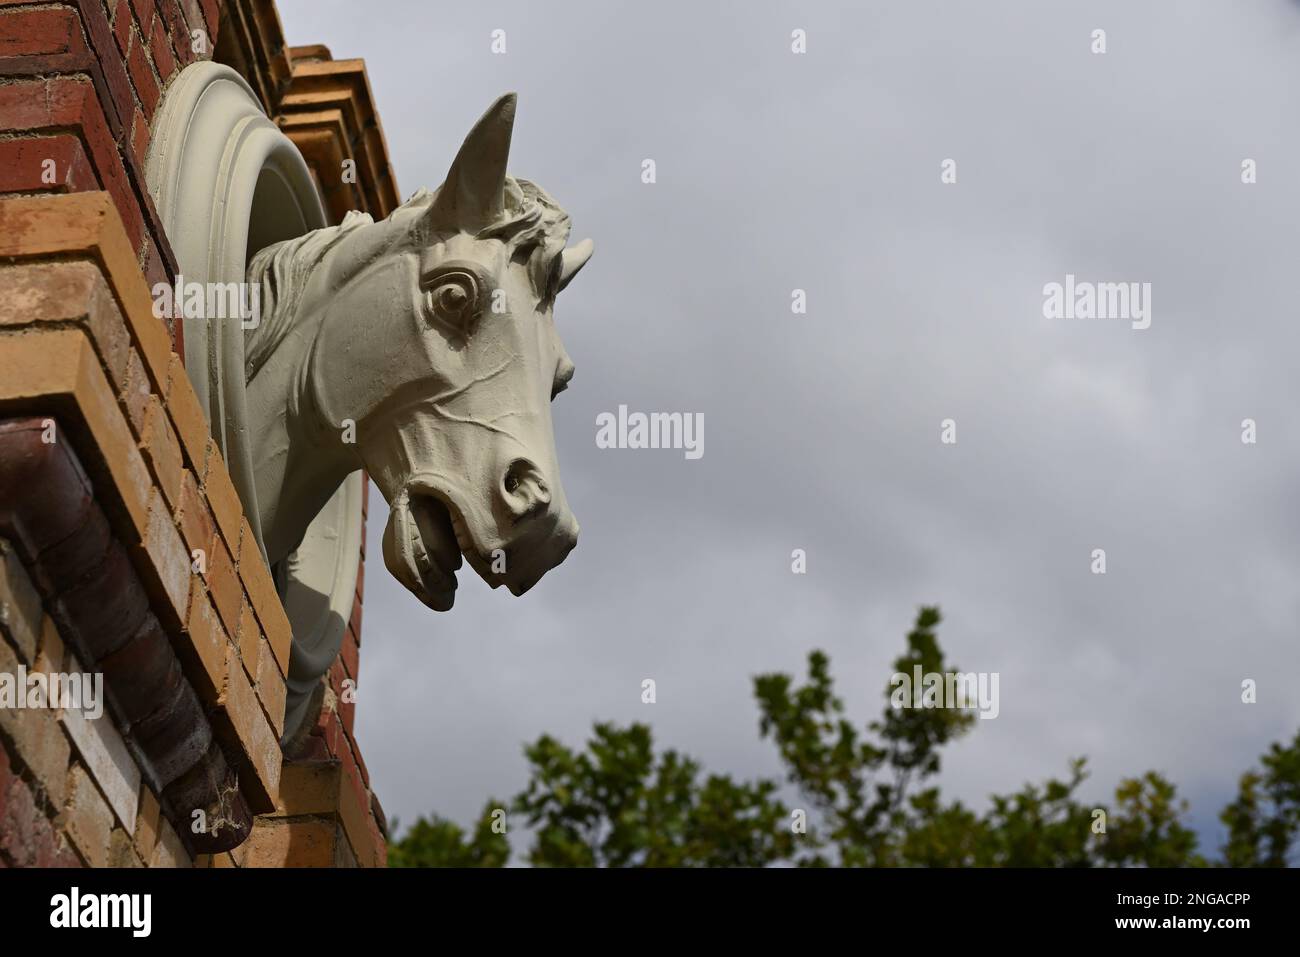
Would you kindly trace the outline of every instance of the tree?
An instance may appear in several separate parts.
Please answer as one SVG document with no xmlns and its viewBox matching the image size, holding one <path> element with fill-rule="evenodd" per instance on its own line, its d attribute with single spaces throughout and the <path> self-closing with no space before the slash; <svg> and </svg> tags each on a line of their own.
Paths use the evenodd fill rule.
<svg viewBox="0 0 1300 957">
<path fill-rule="evenodd" d="M 504 828 L 492 826 L 503 819 L 504 808 L 497 802 L 488 800 L 476 824 L 473 835 L 467 838 L 462 828 L 450 820 L 434 815 L 430 818 L 419 818 L 402 840 L 389 845 L 388 867 L 503 867 L 509 861 L 510 849 Z M 398 829 L 398 821 L 393 821 L 393 832 Z"/>
<path fill-rule="evenodd" d="M 1240 779 L 1237 799 L 1220 813 L 1220 820 L 1228 827 L 1229 835 L 1224 851 L 1225 863 L 1230 866 L 1273 867 L 1295 866 L 1293 849 L 1300 824 L 1300 731 L 1290 745 L 1273 744 L 1261 761 L 1263 769 L 1244 773 Z"/>
<path fill-rule="evenodd" d="M 807 807 L 787 807 L 777 780 L 736 781 L 725 775 L 702 775 L 699 763 L 670 749 L 656 756 L 651 731 L 644 725 L 597 724 L 585 750 L 577 753 L 546 734 L 524 750 L 531 769 L 527 786 L 509 805 L 533 833 L 527 860 L 535 866 L 760 866 L 774 864 L 869 866 L 1205 866 L 1194 833 L 1181 822 L 1188 809 L 1173 784 L 1154 771 L 1120 781 L 1110 807 L 1083 803 L 1076 795 L 1088 772 L 1083 757 L 1070 761 L 1068 776 L 993 797 L 983 815 L 943 797 L 930 780 L 941 770 L 940 750 L 975 727 L 975 714 L 958 707 L 902 707 L 888 686 L 883 714 L 859 732 L 834 689 L 828 656 L 815 650 L 808 657 L 808 681 L 798 686 L 789 674 L 767 674 L 754 678 L 760 737 L 772 739 L 784 766 L 786 782 Z M 1260 770 L 1242 775 L 1238 798 L 1220 815 L 1230 830 L 1222 863 L 1237 866 L 1286 866 L 1300 826 L 1300 733 L 1290 746 L 1273 745 Z M 472 837 L 444 818 L 421 819 L 389 852 L 393 866 L 504 866 L 510 854 L 507 839 L 488 824 L 498 806 L 489 801 Z M 923 607 L 894 667 L 898 675 L 956 672 L 946 661 L 935 635 L 940 611 Z"/>
</svg>

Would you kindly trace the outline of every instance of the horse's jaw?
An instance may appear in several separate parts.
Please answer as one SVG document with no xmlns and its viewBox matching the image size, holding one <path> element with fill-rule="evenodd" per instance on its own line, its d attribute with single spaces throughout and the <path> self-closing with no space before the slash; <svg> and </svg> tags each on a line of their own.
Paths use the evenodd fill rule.
<svg viewBox="0 0 1300 957">
<path fill-rule="evenodd" d="M 413 494 L 404 489 L 390 503 L 390 513 L 383 537 L 383 552 L 386 566 L 394 577 L 426 605 L 435 611 L 447 611 L 453 607 L 457 585 L 456 572 L 462 567 L 462 551 L 467 551 L 462 520 L 450 504 L 432 494 Z"/>
</svg>

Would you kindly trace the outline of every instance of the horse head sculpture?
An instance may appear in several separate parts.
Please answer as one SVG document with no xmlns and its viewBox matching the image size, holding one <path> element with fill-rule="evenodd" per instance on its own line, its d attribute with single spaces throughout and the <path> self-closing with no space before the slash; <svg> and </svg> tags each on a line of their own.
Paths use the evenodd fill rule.
<svg viewBox="0 0 1300 957">
<path fill-rule="evenodd" d="M 259 251 L 249 267 L 248 281 L 262 284 L 261 321 L 245 334 L 245 376 L 250 418 L 265 425 L 252 440 L 260 525 L 268 559 L 273 565 L 294 551 L 314 517 L 349 473 L 365 468 L 392 509 L 383 539 L 384 562 L 393 575 L 431 609 L 450 609 L 463 556 L 486 582 L 521 595 L 568 555 L 579 533 L 561 485 L 549 405 L 575 371 L 551 316 L 556 298 L 592 254 L 590 240 L 568 249 L 569 217 L 540 187 L 506 174 L 516 101 L 512 93 L 496 101 L 471 130 L 438 191 L 420 190 L 382 222 L 354 212 L 341 223 Z"/>
</svg>

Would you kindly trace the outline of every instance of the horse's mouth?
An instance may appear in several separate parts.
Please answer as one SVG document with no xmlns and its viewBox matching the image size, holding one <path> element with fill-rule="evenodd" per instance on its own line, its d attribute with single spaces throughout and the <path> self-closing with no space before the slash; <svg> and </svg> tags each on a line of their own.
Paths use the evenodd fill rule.
<svg viewBox="0 0 1300 957">
<path fill-rule="evenodd" d="M 453 606 L 457 585 L 456 572 L 461 567 L 463 526 L 453 507 L 432 494 L 406 493 L 391 507 L 389 521 L 384 533 L 383 546 L 385 562 L 390 572 L 425 604 L 434 610 L 447 611 Z"/>
</svg>

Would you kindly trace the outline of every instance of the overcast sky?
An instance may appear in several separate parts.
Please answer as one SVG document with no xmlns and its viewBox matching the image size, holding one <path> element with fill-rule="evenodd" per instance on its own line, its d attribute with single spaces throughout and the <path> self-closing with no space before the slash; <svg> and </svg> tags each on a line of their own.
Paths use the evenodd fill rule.
<svg viewBox="0 0 1300 957">
<path fill-rule="evenodd" d="M 1108 801 L 1119 777 L 1156 768 L 1180 784 L 1208 853 L 1223 837 L 1215 816 L 1260 753 L 1299 727 L 1300 526 L 1295 257 L 1300 163 L 1300 7 L 1288 2 L 1017 3 L 456 3 L 277 0 L 289 43 L 327 43 L 336 58 L 365 57 L 402 195 L 440 184 L 462 137 L 495 96 L 520 93 L 510 172 L 542 184 L 598 244 L 594 260 L 560 297 L 555 315 L 578 375 L 553 408 L 565 490 L 583 529 L 578 550 L 522 599 L 466 576 L 450 614 L 430 613 L 384 570 L 379 542 L 388 511 L 376 493 L 371 504 L 357 734 L 386 813 L 405 822 L 432 811 L 468 824 L 489 795 L 512 796 L 526 782 L 522 746 L 545 731 L 578 746 L 598 720 L 651 722 L 658 741 L 739 776 L 781 775 L 773 744 L 759 740 L 751 676 L 776 669 L 802 674 L 807 651 L 822 647 L 854 716 L 872 719 L 918 605 L 941 605 L 940 643 L 961 670 L 1000 673 L 1000 714 L 945 751 L 944 790 L 983 809 L 987 795 L 1066 773 L 1068 757 L 1087 754 L 1094 772 L 1083 796 Z M 1070 273 L 1089 282 L 1151 282 L 1151 325 L 1043 317 L 1043 286 Z M 706 454 L 596 448 L 596 415 L 619 408 L 703 413 Z M 1242 419 L 1258 421 L 1258 444 L 1241 443 Z M 807 575 L 791 574 L 792 549 L 807 550 Z M 1244 678 L 1258 681 L 1258 704 L 1240 703 Z M 808 314 L 790 313 L 794 288 L 807 290 Z M 941 161 L 957 160 L 957 184 L 940 183 Z M 792 29 L 807 30 L 807 54 L 790 52 Z M 1092 549 L 1106 549 L 1107 574 L 1091 574 Z M 1240 182 L 1245 158 L 1258 161 L 1258 183 Z M 645 677 L 657 681 L 657 704 L 640 703 Z M 957 444 L 939 442 L 945 418 L 956 420 Z M 506 31 L 507 54 L 490 52 L 492 30 Z M 1106 30 L 1106 54 L 1090 52 L 1095 28 Z M 657 183 L 640 181 L 645 158 L 656 160 Z"/>
</svg>

